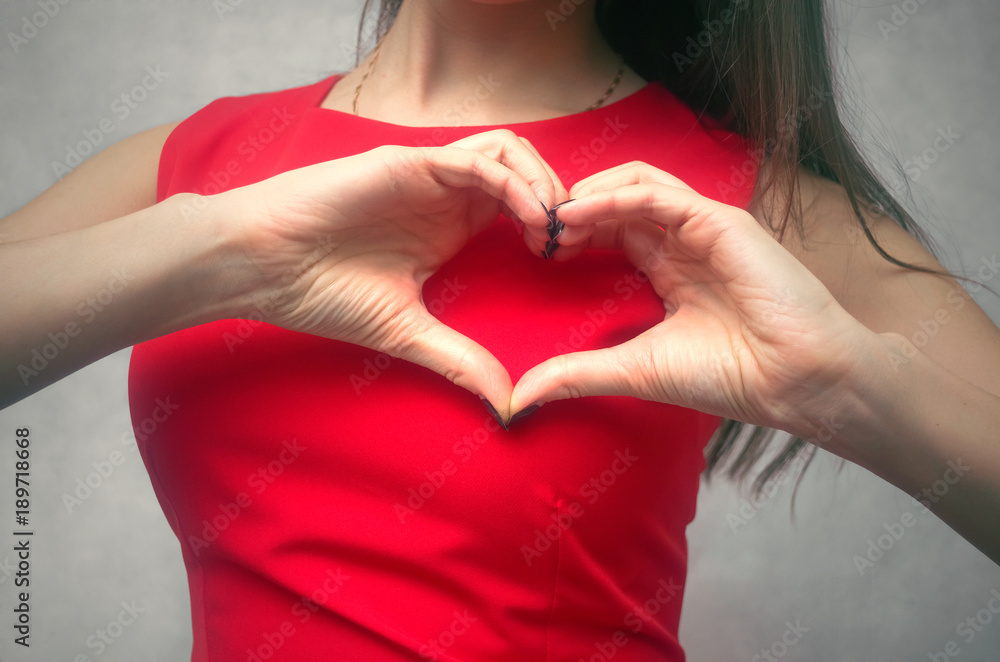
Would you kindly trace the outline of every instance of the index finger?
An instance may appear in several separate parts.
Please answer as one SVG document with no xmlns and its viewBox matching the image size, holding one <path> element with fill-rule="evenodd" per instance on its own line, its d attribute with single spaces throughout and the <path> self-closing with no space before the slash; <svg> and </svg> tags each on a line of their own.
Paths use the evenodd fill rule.
<svg viewBox="0 0 1000 662">
<path fill-rule="evenodd" d="M 694 191 L 685 182 L 673 175 L 660 169 L 641 161 L 632 161 L 596 173 L 575 183 L 570 191 L 570 197 L 579 197 L 599 191 L 612 189 L 637 184 L 659 183 L 687 190 Z"/>
<path fill-rule="evenodd" d="M 507 129 L 494 129 L 462 138 L 449 144 L 448 146 L 474 150 L 486 155 L 522 176 L 536 193 L 539 200 L 551 206 L 558 200 L 565 199 L 566 189 L 551 167 L 528 140 Z"/>
</svg>

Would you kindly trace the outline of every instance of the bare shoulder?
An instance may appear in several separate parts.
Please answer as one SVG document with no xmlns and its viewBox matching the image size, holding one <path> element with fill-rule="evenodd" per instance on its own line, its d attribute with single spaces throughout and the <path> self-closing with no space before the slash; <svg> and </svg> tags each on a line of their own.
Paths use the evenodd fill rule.
<svg viewBox="0 0 1000 662">
<path fill-rule="evenodd" d="M 160 154 L 167 138 L 179 122 L 174 122 L 149 129 L 119 141 L 90 158 L 22 208 L 0 220 L 0 242 L 17 241 L 79 229 L 133 213 L 156 203 L 156 188 Z"/>
<path fill-rule="evenodd" d="M 916 271 L 895 265 L 881 256 L 864 233 L 842 186 L 802 169 L 797 176 L 802 212 L 803 230 L 801 234 L 789 229 L 781 241 L 782 245 L 824 283 L 845 310 L 873 331 L 899 333 L 932 359 L 973 383 L 1000 395 L 1000 330 L 955 279 Z M 944 272 L 942 266 L 919 241 L 889 217 L 863 212 L 873 236 L 886 253 L 903 262 Z M 750 211 L 766 229 L 766 214 L 774 216 L 786 198 L 780 193 Z"/>
<path fill-rule="evenodd" d="M 798 172 L 797 182 L 802 221 L 802 233 L 797 232 L 791 222 L 781 241 L 782 245 L 821 279 L 842 305 L 858 318 L 877 323 L 879 315 L 874 312 L 884 310 L 884 298 L 906 281 L 915 294 L 933 300 L 940 294 L 957 286 L 954 280 L 918 273 L 893 264 L 881 256 L 867 237 L 856 217 L 845 190 L 838 184 L 803 169 Z M 873 236 L 886 252 L 900 261 L 935 270 L 944 270 L 941 264 L 911 235 L 890 218 L 866 213 L 865 218 Z M 787 198 L 784 190 L 778 190 L 750 211 L 777 239 L 777 234 L 768 227 L 765 218 L 779 218 Z"/>
</svg>

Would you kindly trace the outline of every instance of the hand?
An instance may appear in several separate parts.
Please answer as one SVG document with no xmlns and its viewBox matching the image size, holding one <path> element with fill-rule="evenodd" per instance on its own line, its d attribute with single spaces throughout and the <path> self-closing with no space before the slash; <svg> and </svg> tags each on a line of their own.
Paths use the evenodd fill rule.
<svg viewBox="0 0 1000 662">
<path fill-rule="evenodd" d="M 506 369 L 485 348 L 439 322 L 423 305 L 420 292 L 425 281 L 476 233 L 494 221 L 501 212 L 520 220 L 529 230 L 525 239 L 544 235 L 547 218 L 540 202 L 564 199 L 566 190 L 530 144 L 509 131 L 497 130 L 472 136 L 443 147 L 420 148 L 383 146 L 361 154 L 290 171 L 261 182 L 216 196 L 225 214 L 239 224 L 246 254 L 260 272 L 262 285 L 257 291 L 265 321 L 282 327 L 361 345 L 426 366 L 465 388 L 490 399 L 505 416 L 512 385 Z"/>
<path fill-rule="evenodd" d="M 811 430 L 816 421 L 836 408 L 827 391 L 843 379 L 873 334 L 842 309 L 822 283 L 765 231 L 748 212 L 703 197 L 675 177 L 638 161 L 605 171 L 578 182 L 568 194 L 575 199 L 559 208 L 559 218 L 566 226 L 559 242 L 578 252 L 582 246 L 622 248 L 630 261 L 645 272 L 666 309 L 665 320 L 633 339 L 613 348 L 557 356 L 527 371 L 515 387 L 510 404 L 512 412 L 557 399 L 595 395 L 626 395 L 683 406 L 733 419 L 799 433 Z"/>
</svg>

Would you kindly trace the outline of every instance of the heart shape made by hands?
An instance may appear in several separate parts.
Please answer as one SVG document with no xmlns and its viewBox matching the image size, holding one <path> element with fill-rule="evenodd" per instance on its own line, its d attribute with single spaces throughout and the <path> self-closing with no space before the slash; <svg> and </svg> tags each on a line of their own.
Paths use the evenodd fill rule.
<svg viewBox="0 0 1000 662">
<path fill-rule="evenodd" d="M 514 382 L 533 367 L 554 356 L 610 347 L 632 339 L 664 319 L 664 304 L 649 285 L 644 272 L 631 264 L 620 249 L 592 250 L 566 261 L 552 261 L 563 226 L 554 211 L 565 202 L 547 208 L 549 241 L 540 257 L 526 250 L 516 224 L 504 216 L 471 239 L 469 243 L 424 284 L 423 299 L 428 311 L 442 322 L 486 348 L 506 369 L 510 383 L 495 385 L 494 392 L 508 399 L 495 402 L 481 394 L 485 405 L 504 428 L 538 408 L 537 403 L 510 412 L 509 401 Z"/>
</svg>

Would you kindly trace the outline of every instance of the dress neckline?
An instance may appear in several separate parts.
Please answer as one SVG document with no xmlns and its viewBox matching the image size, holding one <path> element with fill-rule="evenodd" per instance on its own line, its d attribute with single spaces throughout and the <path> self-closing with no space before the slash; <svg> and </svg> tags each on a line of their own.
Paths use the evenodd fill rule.
<svg viewBox="0 0 1000 662">
<path fill-rule="evenodd" d="M 336 74 L 320 82 L 318 86 L 320 92 L 318 98 L 312 101 L 308 107 L 309 111 L 345 117 L 375 126 L 391 127 L 395 129 L 423 131 L 466 129 L 480 129 L 484 131 L 499 128 L 522 127 L 550 124 L 602 117 L 611 111 L 621 111 L 631 105 L 641 101 L 662 86 L 658 81 L 649 81 L 641 88 L 618 100 L 595 109 L 544 119 L 502 124 L 486 125 L 444 125 L 416 126 L 397 124 L 356 115 L 340 110 L 320 106 L 335 86 L 345 74 Z"/>
</svg>

